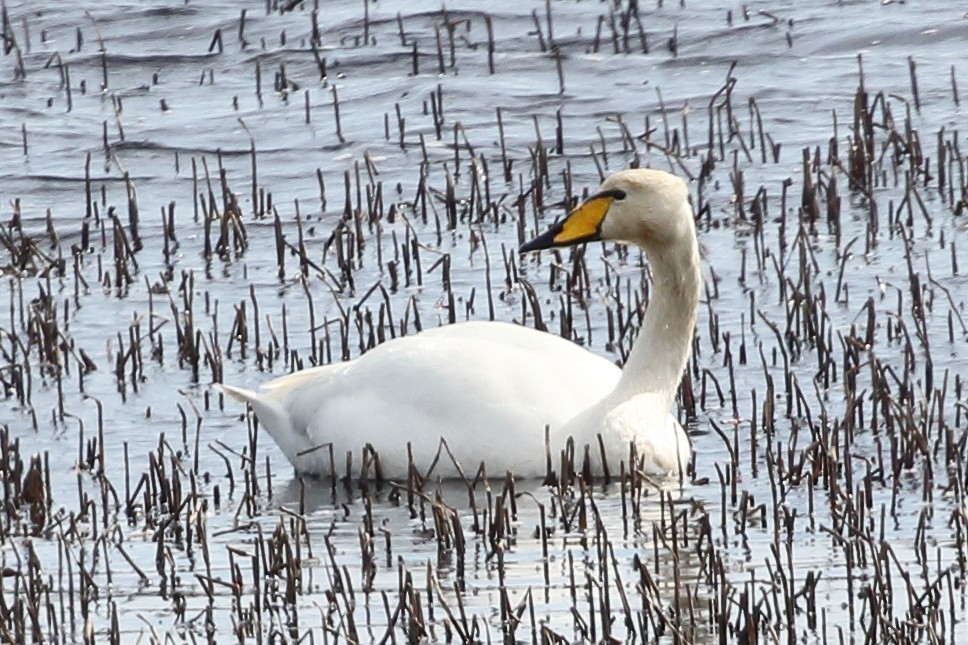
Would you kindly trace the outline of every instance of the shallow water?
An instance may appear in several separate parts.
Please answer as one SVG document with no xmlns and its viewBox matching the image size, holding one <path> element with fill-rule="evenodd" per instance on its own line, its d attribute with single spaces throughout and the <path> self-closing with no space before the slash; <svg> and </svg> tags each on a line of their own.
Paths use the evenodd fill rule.
<svg viewBox="0 0 968 645">
<path fill-rule="evenodd" d="M 17 521 L 0 551 L 4 567 L 24 573 L 24 553 L 36 551 L 53 598 L 79 594 L 76 612 L 55 611 L 36 628 L 58 640 L 82 639 L 86 614 L 95 633 L 110 634 L 115 617 L 124 639 L 207 636 L 206 623 L 225 634 L 244 621 L 233 591 L 217 583 L 210 599 L 196 573 L 229 582 L 239 566 L 240 598 L 256 607 L 247 638 L 314 636 L 382 640 L 404 576 L 410 571 L 429 640 L 444 640 L 454 630 L 431 579 L 453 610 L 462 602 L 477 639 L 627 638 L 619 588 L 635 610 L 644 607 L 636 555 L 653 566 L 657 604 L 689 642 L 732 640 L 748 629 L 768 640 L 925 639 L 928 623 L 940 640 L 956 642 L 964 619 L 963 420 L 960 378 L 964 356 L 961 192 L 963 159 L 956 143 L 963 112 L 951 90 L 968 25 L 956 2 L 780 2 L 742 7 L 728 2 L 644 4 L 640 12 L 648 53 L 633 26 L 627 43 L 607 26 L 628 8 L 599 3 L 393 3 L 335 3 L 318 8 L 318 64 L 312 50 L 312 4 L 304 1 L 285 13 L 261 3 L 7 3 L 7 25 L 19 48 L 0 58 L 0 213 L 6 238 L 31 237 L 43 254 L 66 259 L 62 275 L 4 245 L 1 289 L 5 399 L 0 414 L 24 457 L 46 451 L 53 509 L 63 508 L 64 521 L 30 541 Z M 537 288 L 548 328 L 559 331 L 564 301 L 574 305 L 574 336 L 618 361 L 632 334 L 610 344 L 609 308 L 624 320 L 642 293 L 641 259 L 598 246 L 585 253 L 590 288 L 585 294 L 549 287 L 550 258 L 517 260 L 516 245 L 565 211 L 566 175 L 574 197 L 596 186 L 600 175 L 632 164 L 666 168 L 691 177 L 708 277 L 693 366 L 695 478 L 683 488 L 665 486 L 683 523 L 672 524 L 658 493 L 645 496 L 638 523 L 626 521 L 619 484 L 593 491 L 605 535 L 548 515 L 555 532 L 543 557 L 537 507 L 521 498 L 511 534 L 494 542 L 475 532 L 463 485 L 440 489 L 467 534 L 466 573 L 458 595 L 455 550 L 437 548 L 440 529 L 385 490 L 372 499 L 372 526 L 359 493 L 311 481 L 299 521 L 279 508 L 298 509 L 301 486 L 269 438 L 258 438 L 256 466 L 232 456 L 232 484 L 220 454 L 252 452 L 239 410 L 206 398 L 214 379 L 249 387 L 340 353 L 340 307 L 348 311 L 347 353 L 357 355 L 368 341 L 351 313 L 357 310 L 430 326 L 468 318 L 533 321 L 520 276 Z M 102 516 L 103 477 L 77 467 L 100 424 L 106 476 L 122 500 L 133 491 L 162 435 L 183 457 L 182 487 L 195 478 L 207 529 L 210 569 L 162 520 L 191 525 L 186 509 Z M 258 607 L 266 536 L 283 524 L 293 534 L 301 525 L 313 557 L 300 560 L 303 578 L 294 602 Z M 877 217 L 847 179 L 860 55 L 873 118 Z M 224 213 L 219 164 L 246 226 L 248 249 L 205 254 L 208 203 Z M 134 282 L 118 289 L 110 208 L 134 244 L 125 172 L 135 193 L 142 249 L 125 262 Z M 195 330 L 222 363 L 180 361 L 176 330 L 190 309 Z M 344 273 L 335 246 L 324 246 L 349 204 L 348 222 L 367 242 Z M 27 320 L 53 311 L 59 336 L 60 385 Z M 297 256 L 287 252 L 280 280 L 270 196 L 284 234 L 294 246 L 302 230 L 310 263 L 304 292 Z M 824 184 L 816 222 L 803 212 L 803 148 L 820 158 L 811 178 Z M 588 496 L 518 482 L 545 504 L 588 505 Z M 364 596 L 361 535 L 375 545 L 372 591 Z M 502 588 L 512 607 L 531 594 L 516 632 L 502 618 Z M 229 340 L 239 304 L 245 302 L 248 344 Z M 638 635 L 673 643 L 675 631 L 646 621 Z M 80 568 L 91 569 L 90 606 L 80 609 Z M 116 379 L 115 363 L 131 346 L 139 335 L 142 365 L 133 354 Z M 163 221 L 172 203 L 175 236 L 166 259 Z M 829 177 L 836 177 L 840 213 L 828 218 Z M 474 175 L 492 202 L 483 215 L 475 204 Z M 489 72 L 485 15 L 493 21 L 494 73 Z M 400 641 L 422 633 L 401 620 L 390 630 Z M 503 483 L 493 483 L 491 501 L 477 484 L 478 506 L 492 508 Z M 14 374 L 30 375 L 29 397 L 18 401 Z M 939 140 L 946 151 L 947 187 L 939 191 Z M 454 221 L 448 228 L 447 176 L 454 178 Z M 86 531 L 63 533 L 71 515 L 90 523 Z M 775 429 L 764 423 L 764 402 L 773 394 Z M 0 578 L 9 608 L 17 576 Z M 78 562 L 71 573 L 57 573 L 69 549 Z M 160 458 L 169 477 L 178 469 L 167 448 Z M 79 375 L 82 348 L 98 369 Z M 145 573 L 144 581 L 122 558 L 117 543 Z M 912 89 L 909 56 L 916 64 L 919 110 Z M 615 620 L 606 631 L 599 620 L 604 602 Z M 258 494 L 248 499 L 245 475 L 258 479 Z M 48 208 L 61 249 L 46 235 Z M 285 351 L 273 352 L 268 318 Z M 404 259 L 416 237 L 422 257 Z M 919 191 L 905 197 L 905 171 Z M 381 206 L 367 203 L 378 182 Z M 429 269 L 442 253 L 450 264 Z"/>
</svg>

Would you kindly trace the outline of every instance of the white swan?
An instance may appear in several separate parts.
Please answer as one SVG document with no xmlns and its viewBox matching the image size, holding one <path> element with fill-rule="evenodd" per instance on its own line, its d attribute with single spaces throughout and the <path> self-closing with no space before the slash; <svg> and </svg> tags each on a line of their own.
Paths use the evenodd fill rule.
<svg viewBox="0 0 968 645">
<path fill-rule="evenodd" d="M 298 472 L 330 474 L 330 451 L 319 447 L 331 443 L 338 475 L 344 472 L 347 451 L 352 451 L 354 472 L 359 470 L 363 445 L 371 444 L 378 453 L 383 475 L 394 478 L 407 476 L 409 443 L 415 465 L 426 470 L 444 440 L 469 477 L 483 460 L 491 476 L 511 471 L 520 477 L 540 477 L 546 474 L 545 426 L 550 424 L 552 456 L 556 457 L 571 436 L 580 450 L 588 443 L 595 468 L 600 468 L 598 436 L 602 438 L 613 473 L 621 459 L 627 459 L 632 441 L 649 472 L 676 473 L 690 460 L 690 441 L 670 410 L 691 349 L 700 287 L 699 251 L 686 184 L 674 175 L 658 170 L 632 169 L 610 175 L 597 192 L 547 232 L 521 247 L 522 252 L 600 240 L 620 240 L 642 246 L 651 264 L 654 287 L 641 331 L 623 369 L 559 336 L 513 324 L 494 322 L 467 322 L 440 327 L 389 341 L 350 361 L 308 369 L 270 381 L 257 392 L 216 383 L 218 390 L 252 406 L 254 413 Z M 438 476 L 457 474 L 445 453 L 434 472 Z"/>
</svg>

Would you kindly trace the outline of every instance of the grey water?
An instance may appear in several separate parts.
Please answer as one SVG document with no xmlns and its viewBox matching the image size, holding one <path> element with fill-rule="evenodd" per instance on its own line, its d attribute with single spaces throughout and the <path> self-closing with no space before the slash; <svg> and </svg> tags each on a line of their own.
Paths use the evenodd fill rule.
<svg viewBox="0 0 968 645">
<path fill-rule="evenodd" d="M 272 494 L 263 486 L 256 519 L 240 522 L 242 461 L 233 458 L 234 495 L 220 453 L 249 451 L 247 427 L 237 407 L 219 408 L 208 387 L 217 375 L 204 363 L 197 377 L 179 360 L 176 331 L 192 298 L 199 337 L 222 352 L 225 382 L 252 388 L 301 364 L 340 357 L 319 352 L 320 326 L 355 308 L 376 312 L 385 301 L 395 322 L 418 315 L 423 327 L 491 317 L 532 324 L 521 276 L 536 288 L 553 331 L 564 293 L 552 286 L 550 261 L 518 260 L 512 273 L 505 264 L 520 242 L 564 213 L 568 175 L 573 195 L 595 188 L 602 174 L 636 164 L 668 169 L 690 178 L 699 217 L 707 289 L 699 313 L 692 390 L 709 389 L 707 403 L 689 423 L 696 455 L 694 480 L 647 496 L 635 530 L 626 529 L 618 486 L 595 489 L 603 529 L 612 542 L 622 586 L 635 607 L 643 606 L 633 562 L 665 550 L 648 524 L 668 512 L 663 499 L 712 521 L 732 607 L 769 597 L 779 583 L 771 547 L 777 539 L 793 544 L 789 584 L 815 576 L 824 620 L 812 625 L 799 606 L 792 626 L 766 602 L 764 639 L 825 641 L 842 633 L 859 642 L 872 619 L 853 612 L 884 567 L 910 574 L 912 593 L 895 589 L 880 628 L 886 639 L 924 593 L 944 592 L 944 639 L 955 643 L 966 615 L 960 526 L 966 508 L 944 472 L 961 468 L 936 450 L 904 472 L 879 474 L 868 499 L 875 543 L 886 531 L 897 560 L 872 555 L 866 564 L 844 561 L 862 532 L 834 536 L 834 510 L 858 499 L 828 502 L 829 492 L 792 484 L 778 500 L 764 456 L 768 444 L 794 462 L 811 441 L 795 428 L 845 418 L 853 397 L 843 377 L 827 383 L 817 341 L 788 324 L 794 292 L 825 292 L 827 330 L 837 357 L 852 326 L 866 325 L 869 298 L 879 324 L 875 343 L 861 352 L 901 371 L 913 360 L 927 402 L 941 382 L 950 383 L 941 423 L 961 438 L 960 386 L 965 356 L 964 277 L 956 265 L 966 241 L 963 219 L 931 182 L 924 185 L 905 236 L 891 229 L 886 215 L 905 204 L 903 172 L 898 188 L 887 169 L 872 190 L 884 221 L 871 235 L 868 198 L 841 175 L 839 226 L 801 224 L 803 149 L 824 159 L 835 147 L 847 162 L 861 65 L 866 91 L 881 95 L 898 127 L 909 117 L 927 157 L 965 122 L 951 79 L 960 80 L 968 25 L 964 6 L 948 1 L 638 2 L 642 32 L 621 30 L 626 2 L 292 2 L 290 11 L 266 2 L 57 3 L 41 0 L 5 3 L 6 54 L 0 57 L 0 216 L 6 240 L 32 239 L 49 253 L 48 213 L 63 249 L 79 248 L 61 276 L 15 265 L 9 243 L 0 256 L 0 330 L 5 391 L 0 417 L 25 454 L 47 452 L 54 508 L 75 508 L 80 487 L 95 492 L 80 447 L 103 427 L 103 449 L 117 489 L 137 482 L 162 434 L 196 466 L 204 497 L 220 489 L 221 505 L 207 507 L 213 577 L 232 578 L 230 547 L 248 552 L 260 531 L 271 533 L 308 494 L 306 528 L 316 557 L 303 563 L 304 588 L 296 600 L 300 628 L 317 640 L 346 638 L 346 630 L 331 625 L 333 575 L 327 546 L 360 590 L 362 499 L 331 495 L 328 482 L 299 482 L 267 435 L 258 438 L 259 472 L 272 471 Z M 574 596 L 595 598 L 602 574 L 582 531 L 554 533 L 547 558 L 537 535 L 538 508 L 520 497 L 514 543 L 503 554 L 502 577 L 482 535 L 471 539 L 461 603 L 481 624 L 480 640 L 501 638 L 501 589 L 517 604 L 530 592 L 536 614 L 514 636 L 530 643 L 532 620 L 574 641 L 587 637 L 572 611 Z M 455 607 L 454 564 L 441 558 L 429 524 L 386 493 L 372 498 L 372 520 L 392 537 L 392 550 L 379 546 L 373 590 L 352 609 L 362 642 L 383 639 L 389 623 L 380 594 L 396 595 L 403 566 L 429 595 L 432 577 Z M 110 630 L 108 602 L 116 603 L 124 640 L 203 637 L 197 622 L 178 620 L 173 600 L 158 595 L 157 535 L 119 524 L 115 537 L 148 574 L 147 584 L 118 558 L 92 609 L 94 634 Z M 624 260 L 590 246 L 584 257 L 593 294 L 575 327 L 590 350 L 620 361 L 622 343 L 609 343 L 609 308 L 628 316 L 644 272 L 634 253 Z M 69 353 L 86 352 L 98 369 L 58 380 L 53 369 L 15 350 L 31 333 L 16 304 L 52 296 Z M 354 193 L 357 180 L 381 183 L 383 202 L 398 214 L 365 228 L 366 242 L 347 286 L 329 237 L 345 213 L 374 196 Z M 237 200 L 249 241 L 247 250 L 204 258 L 208 185 L 221 196 L 219 167 Z M 129 233 L 132 190 L 136 196 L 141 243 L 132 285 L 116 285 L 110 208 Z M 54 585 L 65 539 L 10 537 L 0 547 L 0 565 L 19 570 L 28 540 Z M 923 285 L 934 286 L 913 357 L 888 329 L 894 311 L 914 334 L 908 256 Z M 684 560 L 656 567 L 660 596 L 667 609 L 675 603 L 672 568 L 710 609 L 715 592 L 702 582 L 704 562 Z M 447 225 L 444 194 L 450 177 L 462 213 L 469 207 L 474 174 L 499 206 L 490 218 Z M 136 322 L 157 327 L 165 356 L 153 361 L 150 342 L 142 337 L 143 369 L 119 379 L 114 368 Z M 386 261 L 412 236 L 424 250 L 422 284 L 392 284 Z M 198 616 L 208 604 L 192 554 L 168 549 L 187 591 L 185 615 Z M 269 195 L 287 241 L 302 239 L 314 268 L 302 283 L 298 258 L 288 253 L 283 278 L 278 273 L 274 217 L 265 206 Z M 872 468 L 892 445 L 888 431 L 857 431 L 849 458 Z M 769 379 L 777 385 L 777 431 L 752 452 L 748 436 L 757 434 Z M 241 303 L 250 325 L 261 325 L 262 347 L 227 347 Z M 730 487 L 765 505 L 768 522 L 741 521 Z M 231 594 L 219 592 L 212 623 L 227 639 L 235 620 Z M 30 401 L 19 402 L 8 385 L 22 362 L 31 374 Z M 269 362 L 256 358 L 269 345 L 269 324 L 292 353 Z M 716 616 L 704 617 L 687 642 L 719 641 Z M 470 521 L 463 488 L 444 482 L 441 494 Z M 791 374 L 806 399 L 788 407 L 778 387 Z M 767 206 L 760 237 L 749 214 L 760 186 Z M 854 388 L 861 399 L 876 390 L 872 371 L 859 370 Z M 177 246 L 166 260 L 163 220 L 172 211 Z M 518 486 L 551 507 L 553 492 L 533 481 Z M 428 623 L 431 641 L 446 638 L 440 605 Z M 710 136 L 711 122 L 729 130 L 729 118 L 740 128 L 723 142 Z M 731 77 L 732 115 L 715 107 Z M 619 618 L 604 635 L 624 640 L 628 629 Z M 546 178 L 535 178 L 533 158 L 547 155 Z M 417 197 L 422 182 L 429 187 L 426 223 Z M 756 112 L 778 157 L 763 150 Z M 538 181 L 544 198 L 515 200 Z M 722 158 L 701 183 L 703 157 Z M 349 351 L 359 355 L 363 335 L 353 328 Z M 772 512 L 789 511 L 790 526 L 776 526 Z M 713 379 L 725 387 L 722 406 L 711 393 Z M 485 17 L 493 27 L 492 74 Z M 887 142 L 876 151 L 881 160 L 896 152 Z M 510 183 L 503 180 L 503 158 L 512 160 Z M 59 638 L 82 640 L 79 626 Z M 80 248 L 85 222 L 90 228 L 88 247 Z M 747 190 L 737 196 L 736 168 Z M 78 537 L 78 550 L 98 549 Z M 749 361 L 735 357 L 742 341 Z"/>
</svg>

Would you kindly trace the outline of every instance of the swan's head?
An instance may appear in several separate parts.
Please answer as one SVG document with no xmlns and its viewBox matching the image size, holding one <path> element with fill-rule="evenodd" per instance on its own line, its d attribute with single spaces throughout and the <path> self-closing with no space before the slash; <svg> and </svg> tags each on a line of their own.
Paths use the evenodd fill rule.
<svg viewBox="0 0 968 645">
<path fill-rule="evenodd" d="M 578 244 L 598 240 L 609 240 L 635 243 L 648 251 L 666 249 L 683 241 L 695 240 L 695 232 L 692 209 L 689 204 L 687 186 L 679 177 L 664 171 L 651 169 L 628 169 L 609 176 L 595 193 L 546 232 L 521 246 L 520 252 L 524 252 Z"/>
</svg>

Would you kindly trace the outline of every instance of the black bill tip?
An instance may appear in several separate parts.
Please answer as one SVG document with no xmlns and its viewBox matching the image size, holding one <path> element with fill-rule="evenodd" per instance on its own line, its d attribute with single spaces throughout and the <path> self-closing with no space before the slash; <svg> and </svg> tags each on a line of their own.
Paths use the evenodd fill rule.
<svg viewBox="0 0 968 645">
<path fill-rule="evenodd" d="M 558 245 L 554 238 L 561 232 L 562 228 L 561 223 L 555 223 L 548 231 L 521 245 L 519 249 L 519 253 L 525 253 L 535 251 L 548 249 Z"/>
</svg>

